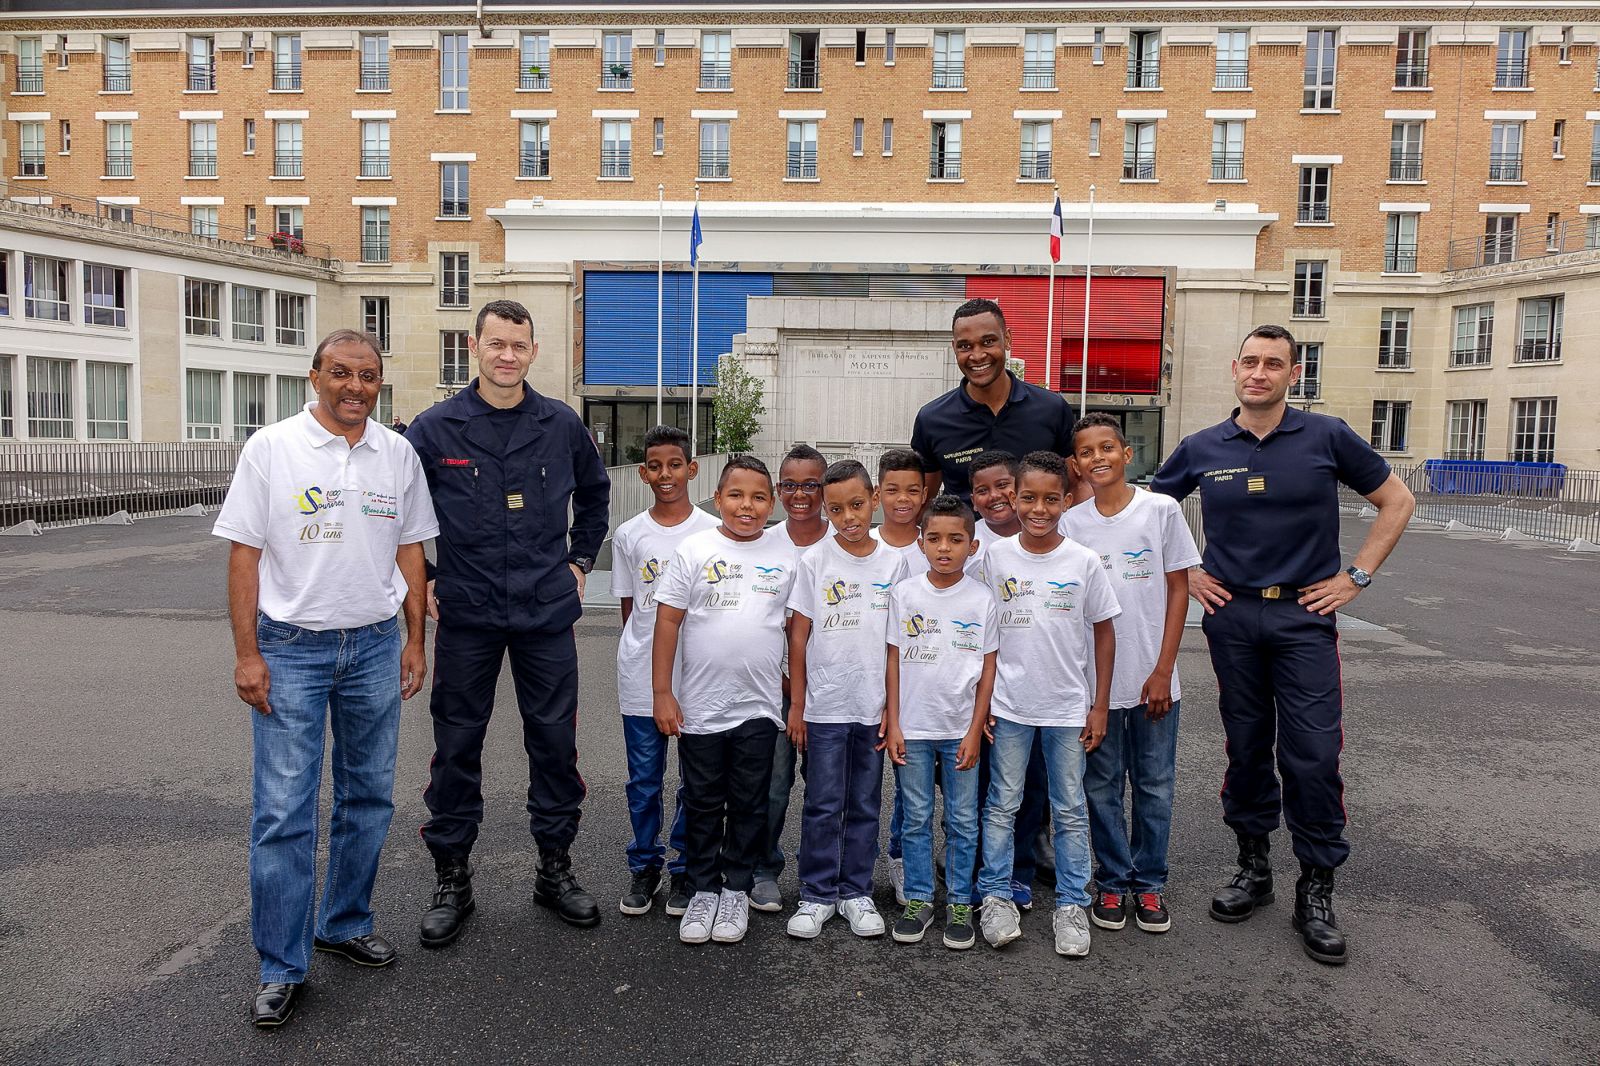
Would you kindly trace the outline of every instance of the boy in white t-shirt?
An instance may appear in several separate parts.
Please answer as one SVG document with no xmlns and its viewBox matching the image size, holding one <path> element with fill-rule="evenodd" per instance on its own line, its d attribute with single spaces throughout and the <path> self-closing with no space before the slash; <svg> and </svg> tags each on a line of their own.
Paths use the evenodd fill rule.
<svg viewBox="0 0 1600 1066">
<path fill-rule="evenodd" d="M 681 916 L 686 907 L 681 787 L 668 839 L 677 855 L 669 862 L 660 839 L 663 822 L 662 786 L 669 742 L 653 721 L 651 650 L 655 628 L 657 588 L 684 538 L 717 525 L 717 518 L 693 505 L 688 486 L 698 473 L 687 433 L 675 427 L 658 426 L 645 433 L 639 476 L 655 496 L 653 506 L 619 526 L 613 538 L 612 593 L 619 599 L 623 626 L 617 652 L 617 683 L 628 771 L 626 788 L 633 839 L 626 850 L 631 882 L 619 905 L 622 914 L 641 915 L 650 911 L 665 864 L 672 880 L 666 907 L 668 915 Z"/>
<path fill-rule="evenodd" d="M 969 469 L 972 489 L 972 505 L 978 519 L 975 536 L 979 546 L 967 568 L 970 575 L 987 584 L 984 562 L 987 551 L 1001 540 L 1019 534 L 1021 525 L 1016 509 L 1016 487 L 1021 465 L 1016 456 L 1003 450 L 991 449 L 980 453 L 974 458 Z"/>
<path fill-rule="evenodd" d="M 791 593 L 789 649 L 791 688 L 788 736 L 806 757 L 806 785 L 797 864 L 801 901 L 786 929 L 791 936 L 814 939 L 835 912 L 843 915 L 856 936 L 881 936 L 886 928 L 871 898 L 872 871 L 877 851 L 884 747 L 882 723 L 885 698 L 886 646 L 891 591 L 906 569 L 898 553 L 869 536 L 878 498 L 865 467 L 853 459 L 828 466 L 823 479 L 823 509 L 835 533 L 804 553 Z"/>
<path fill-rule="evenodd" d="M 1058 526 L 1070 492 L 1063 458 L 1040 450 L 1023 458 L 1016 501 L 1023 527 L 1018 537 L 994 545 L 987 558 L 990 583 L 997 593 L 1000 627 L 997 677 L 991 709 L 990 788 L 985 811 L 983 868 L 979 877 L 984 937 L 999 949 L 1021 936 L 1020 915 L 1011 897 L 1015 823 L 1035 735 L 1042 737 L 1056 857 L 1056 907 L 1053 917 L 1056 952 L 1072 957 L 1089 954 L 1088 885 L 1091 864 L 1089 830 L 1083 787 L 1085 755 L 1099 744 L 1105 732 L 1115 647 L 1112 619 L 1122 611 L 1097 554 L 1063 537 Z"/>
<path fill-rule="evenodd" d="M 1171 925 L 1162 895 L 1167 879 L 1180 697 L 1176 660 L 1187 615 L 1187 568 L 1200 564 L 1200 554 L 1177 502 L 1167 496 L 1136 489 L 1123 480 L 1132 454 L 1117 418 L 1099 412 L 1087 415 L 1075 425 L 1073 465 L 1093 490 L 1094 498 L 1071 508 L 1062 519 L 1062 532 L 1098 555 L 1124 611 L 1115 621 L 1117 651 L 1105 740 L 1088 758 L 1084 781 L 1092 830 L 1097 889 L 1090 915 L 1096 926 L 1119 930 L 1126 925 L 1126 900 L 1131 897 L 1136 925 L 1147 932 L 1164 933 Z M 1125 827 L 1122 796 L 1125 778 L 1131 795 L 1132 831 Z"/>
<path fill-rule="evenodd" d="M 963 572 L 975 548 L 973 512 L 959 498 L 947 495 L 934 499 L 922 518 L 922 540 L 929 571 L 899 582 L 891 592 L 884 728 L 890 758 L 899 766 L 904 808 L 903 839 L 907 902 L 891 933 L 898 943 L 920 942 L 933 919 L 933 852 L 932 829 L 936 761 L 942 765 L 946 845 L 947 908 L 943 942 L 951 949 L 969 949 L 975 941 L 972 922 L 973 872 L 979 837 L 978 761 L 996 673 L 997 611 L 991 590 Z"/>
<path fill-rule="evenodd" d="M 683 943 L 736 942 L 746 935 L 754 866 L 762 849 L 774 740 L 780 729 L 786 608 L 796 570 L 788 546 L 762 535 L 774 503 L 771 476 L 760 459 L 735 455 L 724 469 L 715 497 L 721 523 L 683 540 L 656 593 L 657 615 L 652 651 L 653 714 L 659 731 L 679 738 L 680 775 L 685 816 L 685 862 L 691 896 L 678 929 Z M 682 670 L 674 694 L 675 664 Z"/>
</svg>

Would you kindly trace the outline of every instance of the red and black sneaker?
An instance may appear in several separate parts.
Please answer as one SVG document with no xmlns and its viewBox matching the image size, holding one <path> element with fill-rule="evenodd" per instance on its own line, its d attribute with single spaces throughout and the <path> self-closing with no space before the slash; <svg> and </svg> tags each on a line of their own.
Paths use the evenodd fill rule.
<svg viewBox="0 0 1600 1066">
<path fill-rule="evenodd" d="M 1110 930 L 1120 930 L 1126 926 L 1126 918 L 1124 896 L 1118 893 L 1101 891 L 1095 897 L 1091 910 L 1091 919 L 1096 926 Z"/>
<path fill-rule="evenodd" d="M 1145 932 L 1154 933 L 1164 933 L 1171 928 L 1171 919 L 1160 893 L 1145 892 L 1135 895 L 1135 920 L 1138 927 Z"/>
</svg>

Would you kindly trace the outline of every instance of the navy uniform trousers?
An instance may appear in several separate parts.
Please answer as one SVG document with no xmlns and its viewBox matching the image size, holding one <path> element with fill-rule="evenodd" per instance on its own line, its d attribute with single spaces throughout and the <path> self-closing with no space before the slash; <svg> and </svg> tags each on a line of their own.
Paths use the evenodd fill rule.
<svg viewBox="0 0 1600 1066">
<path fill-rule="evenodd" d="M 550 632 L 440 624 L 436 630 L 435 675 L 431 700 L 435 748 L 425 800 L 431 816 L 420 832 L 434 857 L 465 860 L 473 847 L 483 815 L 481 755 L 498 679 L 508 651 L 530 771 L 527 801 L 531 833 L 541 852 L 567 850 L 576 835 L 586 788 L 577 767 L 576 724 L 578 701 L 578 662 L 573 628 Z"/>
<path fill-rule="evenodd" d="M 1219 706 L 1225 731 L 1228 764 L 1221 796 L 1226 824 L 1242 835 L 1263 836 L 1277 828 L 1281 812 L 1292 836 L 1294 853 L 1302 862 L 1329 869 L 1343 864 L 1350 850 L 1343 836 L 1346 821 L 1339 765 L 1343 742 L 1342 693 L 1335 615 L 1317 616 L 1290 598 L 1269 601 L 1249 590 L 1235 590 L 1231 601 L 1201 619 L 1220 689 Z"/>
</svg>

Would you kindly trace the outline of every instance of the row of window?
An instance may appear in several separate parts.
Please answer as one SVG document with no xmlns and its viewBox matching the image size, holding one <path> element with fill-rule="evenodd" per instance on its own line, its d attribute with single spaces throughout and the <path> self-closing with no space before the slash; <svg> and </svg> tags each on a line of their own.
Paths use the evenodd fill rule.
<svg viewBox="0 0 1600 1066">
<path fill-rule="evenodd" d="M 277 345 L 296 347 L 306 346 L 308 297 L 302 294 L 268 290 L 264 288 L 203 279 L 185 278 L 183 285 L 184 333 L 190 337 L 222 339 L 227 324 L 231 341 L 265 344 L 270 333 Z"/>
<path fill-rule="evenodd" d="M 1515 462 L 1551 462 L 1555 458 L 1556 398 L 1512 399 L 1508 459 Z M 1448 402 L 1444 459 L 1482 460 L 1486 452 L 1487 400 L 1469 399 Z M 1403 453 L 1410 451 L 1411 401 L 1375 400 L 1372 404 L 1371 428 L 1368 440 L 1374 448 L 1382 452 Z"/>
<path fill-rule="evenodd" d="M 12 312 L 11 292 L 20 291 L 22 317 L 38 321 L 69 323 L 77 321 L 85 325 L 126 328 L 129 305 L 128 271 L 124 268 L 28 253 L 16 254 L 0 249 L 0 316 L 10 316 Z M 18 284 L 13 285 L 13 270 L 19 271 L 15 279 Z"/>
<path fill-rule="evenodd" d="M 1313 27 L 1306 35 L 1302 106 L 1308 110 L 1332 110 L 1337 67 L 1338 29 Z M 463 110 L 468 107 L 469 34 L 441 33 L 440 109 Z M 1499 31 L 1494 69 L 1495 88 L 1530 88 L 1530 29 L 1505 27 Z M 1236 28 L 1219 30 L 1215 47 L 1214 89 L 1249 89 L 1249 30 Z M 1130 30 L 1126 50 L 1126 88 L 1139 90 L 1160 89 L 1161 29 Z M 1429 81 L 1429 29 L 1400 29 L 1394 52 L 1394 89 L 1426 89 Z M 1055 90 L 1057 31 L 1039 27 L 1024 32 L 1021 89 Z M 700 32 L 698 51 L 698 88 L 710 91 L 732 88 L 732 33 L 726 29 Z M 934 32 L 931 90 L 965 89 L 966 30 L 949 28 Z M 599 88 L 610 90 L 632 90 L 635 45 L 632 31 L 602 32 Z M 787 90 L 820 90 L 820 31 L 789 32 Z M 552 68 L 549 32 L 523 32 L 519 37 L 518 90 L 549 90 Z M 303 90 L 302 38 L 298 33 L 277 33 L 271 38 L 272 91 L 291 92 Z M 387 34 L 361 34 L 358 88 L 362 91 L 390 91 L 389 39 Z M 212 36 L 190 35 L 186 41 L 185 91 L 216 91 L 216 45 Z M 104 37 L 102 68 L 103 92 L 130 92 L 133 84 L 129 38 Z M 19 38 L 16 92 L 44 92 L 43 39 Z M 665 30 L 655 30 L 653 44 L 654 66 L 665 67 L 668 53 Z M 854 61 L 863 66 L 868 58 L 867 30 L 855 30 Z M 1105 29 L 1096 28 L 1090 56 L 1095 65 L 1104 63 Z M 884 30 L 883 64 L 896 63 L 895 30 Z M 1558 48 L 1558 63 L 1570 63 L 1573 30 L 1567 27 Z M 255 49 L 244 48 L 242 67 L 255 67 Z M 59 66 L 68 65 L 69 52 L 59 50 Z"/>
<path fill-rule="evenodd" d="M 85 423 L 81 432 L 89 440 L 129 439 L 129 365 L 102 361 L 86 361 L 82 363 L 83 383 L 80 391 L 76 381 L 78 364 L 76 360 L 29 356 L 23 368 L 25 379 L 19 384 L 26 400 L 19 411 L 13 393 L 18 356 L 0 354 L 0 438 L 14 438 L 24 425 L 29 436 L 41 439 L 76 439 L 79 435 L 74 397 L 81 391 L 84 399 Z"/>
</svg>

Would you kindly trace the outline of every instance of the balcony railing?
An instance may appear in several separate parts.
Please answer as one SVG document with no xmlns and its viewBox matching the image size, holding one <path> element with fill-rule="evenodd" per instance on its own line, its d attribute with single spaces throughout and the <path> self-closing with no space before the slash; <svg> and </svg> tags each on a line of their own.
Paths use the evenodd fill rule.
<svg viewBox="0 0 1600 1066">
<path fill-rule="evenodd" d="M 1300 202 L 1297 207 L 1297 223 L 1326 223 L 1330 221 L 1330 207 L 1328 203 L 1322 202 Z"/>
<path fill-rule="evenodd" d="M 1400 60 L 1396 61 L 1394 88 L 1425 88 L 1428 84 L 1428 63 L 1425 58 L 1415 60 Z"/>
<path fill-rule="evenodd" d="M 361 243 L 361 262 L 366 263 L 386 263 L 390 261 L 390 241 L 386 238 L 363 237 Z"/>
<path fill-rule="evenodd" d="M 788 66 L 787 89 L 816 89 L 820 87 L 819 80 L 819 63 L 815 60 L 790 60 Z"/>
<path fill-rule="evenodd" d="M 1561 338 L 1552 338 L 1526 339 L 1519 341 L 1515 348 L 1514 361 L 1519 363 L 1553 361 L 1559 360 L 1561 356 Z"/>
<path fill-rule="evenodd" d="M 1600 159 L 1596 159 L 1591 161 L 1588 181 L 1592 184 L 1600 184 Z"/>
<path fill-rule="evenodd" d="M 786 177 L 793 179 L 814 179 L 818 177 L 816 149 L 790 150 L 787 155 Z"/>
<path fill-rule="evenodd" d="M 702 61 L 700 65 L 699 87 L 703 89 L 727 89 L 731 87 L 731 64 L 724 62 L 712 62 Z"/>
<path fill-rule="evenodd" d="M 1322 317 L 1324 313 L 1324 299 L 1321 295 L 1295 296 L 1292 301 L 1292 317 Z"/>
<path fill-rule="evenodd" d="M 1384 271 L 1388 273 L 1417 273 L 1417 245 L 1413 243 L 1392 243 L 1385 246 Z"/>
<path fill-rule="evenodd" d="M 273 73 L 273 90 L 302 90 L 302 69 L 298 64 L 276 67 Z"/>
<path fill-rule="evenodd" d="M 303 177 L 303 156 L 299 153 L 292 153 L 278 152 L 274 158 L 274 177 Z"/>
<path fill-rule="evenodd" d="M 601 177 L 620 177 L 625 178 L 631 176 L 631 149 L 602 149 L 601 156 Z"/>
<path fill-rule="evenodd" d="M 1422 153 L 1391 153 L 1389 180 L 1394 181 L 1422 181 Z"/>
<path fill-rule="evenodd" d="M 1216 60 L 1215 87 L 1226 89 L 1242 89 L 1248 87 L 1249 73 L 1248 60 L 1224 60 Z"/>
<path fill-rule="evenodd" d="M 1051 89 L 1056 87 L 1056 80 L 1054 63 L 1050 61 L 1024 61 L 1022 87 L 1026 89 Z"/>
<path fill-rule="evenodd" d="M 1378 367 L 1389 369 L 1405 369 L 1411 367 L 1411 350 L 1408 346 L 1380 345 L 1378 353 Z"/>
<path fill-rule="evenodd" d="M 44 92 L 43 69 L 39 68 L 19 68 L 17 74 L 17 92 L 24 93 L 40 93 Z"/>
<path fill-rule="evenodd" d="M 191 91 L 212 91 L 216 90 L 215 67 L 213 63 L 199 64 L 191 62 L 188 66 L 187 89 Z"/>
<path fill-rule="evenodd" d="M 125 66 L 107 66 L 103 72 L 103 92 L 126 92 L 131 91 L 131 67 Z"/>
<path fill-rule="evenodd" d="M 1124 154 L 1123 175 L 1124 180 L 1155 180 L 1154 168 L 1155 159 L 1153 154 L 1138 154 L 1132 155 Z"/>
<path fill-rule="evenodd" d="M 443 197 L 440 201 L 440 218 L 464 218 L 470 216 L 470 205 L 468 199 L 453 197 Z"/>
<path fill-rule="evenodd" d="M 132 151 L 117 151 L 113 150 L 106 153 L 105 168 L 105 177 L 133 177 Z"/>
<path fill-rule="evenodd" d="M 1487 342 L 1476 346 L 1453 348 L 1450 354 L 1450 367 L 1478 366 L 1488 365 L 1491 361 L 1491 347 Z"/>
<path fill-rule="evenodd" d="M 1491 153 L 1488 181 L 1521 181 L 1523 172 L 1522 163 L 1522 153 Z"/>
<path fill-rule="evenodd" d="M 43 151 L 31 150 L 25 150 L 20 153 L 20 176 L 29 177 L 45 176 L 45 155 Z"/>
<path fill-rule="evenodd" d="M 359 88 L 368 91 L 388 91 L 390 87 L 390 68 L 386 65 L 375 65 L 363 64 L 360 73 Z"/>
<path fill-rule="evenodd" d="M 468 305 L 469 297 L 469 289 L 465 287 L 442 286 L 440 290 L 440 305 L 446 307 L 463 307 Z"/>
<path fill-rule="evenodd" d="M 632 65 L 631 61 L 606 63 L 602 68 L 601 87 L 605 89 L 632 89 Z"/>
<path fill-rule="evenodd" d="M 389 154 L 363 153 L 360 162 L 360 176 L 366 178 L 385 178 L 391 176 L 391 160 Z"/>
<path fill-rule="evenodd" d="M 936 62 L 933 67 L 932 88 L 937 89 L 956 89 L 965 88 L 964 62 L 952 63 L 948 61 L 944 63 Z"/>
<path fill-rule="evenodd" d="M 1211 180 L 1222 180 L 1235 181 L 1244 179 L 1244 160 L 1242 154 L 1213 154 L 1211 164 Z"/>
<path fill-rule="evenodd" d="M 1529 84 L 1529 67 L 1527 58 L 1497 58 L 1495 88 L 1526 88 Z"/>
<path fill-rule="evenodd" d="M 536 177 L 541 178 L 550 176 L 550 153 L 548 148 L 532 150 L 524 148 L 519 155 L 519 177 Z"/>
<path fill-rule="evenodd" d="M 935 151 L 930 158 L 929 177 L 935 179 L 961 179 L 961 162 L 960 153 L 947 151 L 941 152 Z"/>
<path fill-rule="evenodd" d="M 1052 175 L 1052 151 L 1023 151 L 1020 156 L 1019 165 L 1019 177 L 1023 179 L 1049 179 Z"/>
<path fill-rule="evenodd" d="M 217 177 L 217 156 L 215 152 L 191 152 L 189 159 L 189 177 Z"/>
<path fill-rule="evenodd" d="M 1160 87 L 1159 68 L 1159 61 L 1152 59 L 1134 59 L 1130 58 L 1127 70 L 1127 88 L 1146 89 L 1156 88 Z"/>
<path fill-rule="evenodd" d="M 699 154 L 699 176 L 703 178 L 726 178 L 730 176 L 729 152 L 725 150 L 708 150 L 702 149 Z"/>
<path fill-rule="evenodd" d="M 541 68 L 538 72 L 523 70 L 519 77 L 519 88 L 523 90 L 548 90 L 550 86 L 550 78 L 549 73 Z"/>
</svg>

